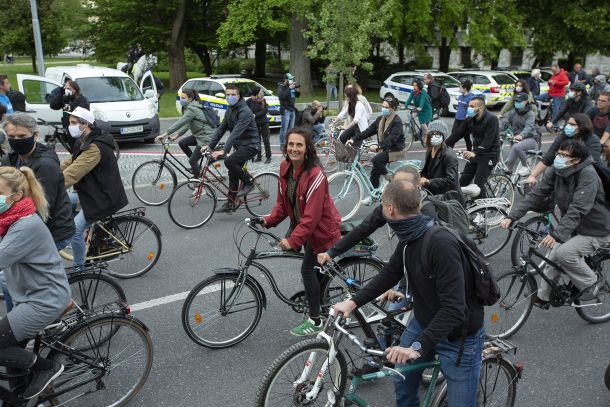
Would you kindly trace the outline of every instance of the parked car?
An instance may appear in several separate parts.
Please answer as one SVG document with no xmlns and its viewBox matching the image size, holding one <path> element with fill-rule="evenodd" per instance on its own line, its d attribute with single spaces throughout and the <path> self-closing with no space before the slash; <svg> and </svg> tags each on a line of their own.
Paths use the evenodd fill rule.
<svg viewBox="0 0 610 407">
<path fill-rule="evenodd" d="M 481 93 L 485 96 L 487 106 L 503 105 L 509 100 L 513 93 L 515 84 L 518 78 L 508 72 L 490 71 L 483 71 L 471 70 L 469 71 L 463 71 L 449 72 L 450 75 L 459 81 L 470 80 L 473 84 L 472 89 Z"/>
<path fill-rule="evenodd" d="M 511 74 L 519 79 L 525 80 L 527 81 L 531 76 L 531 71 L 523 70 L 519 70 L 499 69 L 499 71 L 506 72 Z M 549 88 L 548 81 L 551 75 L 550 71 L 548 77 L 547 74 L 541 70 L 541 74 L 540 79 L 541 79 L 540 88 L 540 94 L 548 93 Z M 548 78 L 545 80 L 544 78 Z"/>
</svg>

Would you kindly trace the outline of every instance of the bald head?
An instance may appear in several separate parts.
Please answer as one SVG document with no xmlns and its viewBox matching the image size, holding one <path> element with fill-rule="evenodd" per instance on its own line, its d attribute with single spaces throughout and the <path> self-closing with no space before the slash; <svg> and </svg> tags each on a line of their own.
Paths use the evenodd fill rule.
<svg viewBox="0 0 610 407">
<path fill-rule="evenodd" d="M 417 214 L 420 210 L 421 201 L 419 188 L 415 185 L 407 181 L 391 181 L 386 187 L 382 195 L 382 204 L 391 207 L 391 212 L 395 212 L 395 216 L 400 217 L 405 217 Z"/>
</svg>

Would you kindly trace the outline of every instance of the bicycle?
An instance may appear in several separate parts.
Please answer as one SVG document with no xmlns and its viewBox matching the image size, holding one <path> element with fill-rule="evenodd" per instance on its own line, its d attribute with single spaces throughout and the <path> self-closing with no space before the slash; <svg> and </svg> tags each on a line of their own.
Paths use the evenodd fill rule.
<svg viewBox="0 0 610 407">
<path fill-rule="evenodd" d="M 327 174 L 335 172 L 338 168 L 345 169 L 345 164 L 336 159 L 336 144 L 340 143 L 339 136 L 342 130 L 341 124 L 335 121 L 333 121 L 328 125 L 326 134 L 316 141 L 314 145 L 320 162 L 320 165 Z M 376 153 L 371 153 L 367 150 L 362 152 L 360 159 L 361 163 L 364 167 L 371 167 L 372 165 L 370 161 Z M 365 141 L 362 145 L 370 146 L 378 143 Z"/>
<path fill-rule="evenodd" d="M 501 290 L 502 295 L 499 301 L 486 312 L 489 317 L 485 324 L 486 333 L 492 337 L 504 339 L 511 337 L 524 325 L 532 310 L 538 287 L 536 273 L 552 288 L 550 299 L 550 305 L 554 307 L 567 306 L 574 307 L 578 315 L 587 322 L 594 324 L 610 321 L 610 261 L 610 246 L 602 247 L 593 255 L 584 257 L 586 262 L 600 280 L 600 289 L 596 299 L 589 301 L 580 300 L 580 292 L 565 275 L 557 282 L 547 277 L 543 272 L 543 265 L 547 264 L 562 272 L 562 268 L 538 250 L 540 240 L 547 235 L 530 229 L 517 222 L 513 228 L 522 229 L 527 236 L 529 244 L 528 253 L 522 257 L 523 264 L 501 274 L 497 276 L 497 282 Z M 537 265 L 533 258 L 538 258 L 542 262 Z"/>
<path fill-rule="evenodd" d="M 341 324 L 344 320 L 341 315 L 336 315 L 332 309 L 322 331 L 314 338 L 295 344 L 279 356 L 268 369 L 263 378 L 257 392 L 255 403 L 256 407 L 266 407 L 272 405 L 285 405 L 300 406 L 309 405 L 342 406 L 350 405 L 369 406 L 367 402 L 357 394 L 359 386 L 362 382 L 369 382 L 393 376 L 401 376 L 404 380 L 404 373 L 428 369 L 433 369 L 429 384 L 425 393 L 422 406 L 447 406 L 447 382 L 443 383 L 435 393 L 436 384 L 440 371 L 440 363 L 438 359 L 428 362 L 410 364 L 399 368 L 393 368 L 386 365 L 383 351 L 366 341 L 364 346 L 356 335 L 352 334 Z M 521 376 L 522 366 L 516 366 L 504 355 L 510 352 L 516 352 L 516 348 L 507 342 L 497 340 L 486 344 L 482 354 L 481 374 L 477 402 L 477 406 L 514 406 L 517 388 L 517 383 Z M 379 372 L 363 374 L 359 368 L 349 371 L 345 353 L 349 354 L 349 350 L 340 348 L 341 342 L 345 337 L 360 350 L 365 357 L 372 358 L 379 369 Z M 353 313 L 356 319 L 364 320 L 361 314 Z M 349 390 L 346 388 L 350 378 Z"/>
<path fill-rule="evenodd" d="M 514 172 L 510 172 L 506 164 L 507 155 L 505 152 L 507 146 L 511 146 L 520 141 L 515 141 L 512 132 L 512 128 L 501 136 L 501 149 L 500 158 L 492 173 L 496 174 L 505 175 L 510 179 L 514 187 L 519 193 L 523 197 L 530 189 L 529 185 L 526 181 L 530 171 L 540 162 L 544 153 L 541 149 L 541 144 L 539 140 L 538 144 L 538 149 L 526 151 L 527 159 L 527 165 L 524 167 L 519 159 L 516 170 Z M 520 175 L 525 167 L 528 171 L 528 175 Z"/>
<path fill-rule="evenodd" d="M 554 208 L 543 209 L 540 213 L 538 213 L 521 223 L 525 228 L 544 235 L 548 235 L 559 222 L 559 217 Z M 511 262 L 513 266 L 518 266 L 524 264 L 523 256 L 528 254 L 529 248 L 528 234 L 524 230 L 520 229 L 515 234 L 515 236 L 511 245 Z"/>
<path fill-rule="evenodd" d="M 51 127 L 54 129 L 52 133 L 44 135 L 44 141 L 47 147 L 55 150 L 58 141 L 66 151 L 67 153 L 72 154 L 72 138 L 63 127 L 63 123 L 51 122 L 46 121 L 38 117 L 37 122 L 39 125 Z M 113 137 L 113 150 L 116 160 L 118 161 L 120 157 L 120 149 L 116 140 Z"/>
<path fill-rule="evenodd" d="M 34 339 L 33 353 L 65 365 L 64 372 L 44 391 L 36 398 L 28 401 L 23 399 L 22 395 L 28 381 L 29 372 L 25 371 L 12 374 L 0 373 L 0 380 L 20 383 L 13 392 L 0 385 L 0 399 L 13 406 L 47 405 L 52 406 L 90 406 L 95 405 L 124 406 L 137 395 L 145 383 L 152 369 L 153 355 L 153 346 L 148 329 L 142 322 L 129 314 L 129 309 L 123 304 L 108 304 L 91 312 L 74 314 L 44 328 Z"/>
<path fill-rule="evenodd" d="M 66 270 L 71 293 L 72 300 L 75 304 L 78 311 L 83 312 L 87 312 L 106 304 L 118 302 L 127 304 L 127 299 L 124 291 L 117 281 L 103 273 L 107 271 L 105 263 L 94 263 L 85 267 L 85 270 L 78 272 Z"/>
<path fill-rule="evenodd" d="M 422 148 L 427 148 L 426 143 L 425 136 L 422 129 L 421 125 L 415 120 L 417 113 L 415 108 L 405 108 L 409 111 L 408 117 L 408 121 L 403 122 L 403 131 L 405 138 L 405 151 L 409 151 L 412 145 L 414 140 L 419 140 Z M 433 115 L 430 121 L 440 120 L 439 111 L 433 111 Z"/>
<path fill-rule="evenodd" d="M 93 224 L 89 227 L 85 238 L 87 250 L 86 264 L 101 262 L 114 262 L 115 266 L 107 271 L 110 275 L 120 278 L 132 278 L 140 276 L 148 272 L 157 262 L 161 254 L 162 247 L 161 234 L 160 230 L 152 221 L 145 217 L 145 207 L 140 207 L 119 212 Z M 66 260 L 73 261 L 73 257 L 70 246 L 60 252 L 60 256 Z"/>
<path fill-rule="evenodd" d="M 303 255 L 297 252 L 279 250 L 277 244 L 282 238 L 260 228 L 260 219 L 246 219 L 234 232 L 234 241 L 238 250 L 238 259 L 246 259 L 236 268 L 223 268 L 212 270 L 212 276 L 202 281 L 191 290 L 184 302 L 181 315 L 183 327 L 189 338 L 199 345 L 210 348 L 227 348 L 245 340 L 255 329 L 267 304 L 267 296 L 262 286 L 254 276 L 254 272 L 261 273 L 270 285 L 273 292 L 281 301 L 289 306 L 297 313 L 306 313 L 307 305 L 304 291 L 300 291 L 291 296 L 283 293 L 272 273 L 261 261 L 273 259 L 280 260 L 302 261 Z M 366 282 L 382 269 L 384 263 L 373 255 L 374 250 L 370 250 L 357 257 L 344 257 L 340 262 L 341 266 L 354 281 Z M 330 306 L 325 300 L 334 297 L 329 293 L 333 288 L 325 277 L 321 282 L 322 311 Z M 251 233 L 255 235 L 254 243 L 247 253 L 242 251 L 241 246 L 246 236 Z M 263 237 L 276 250 L 268 251 L 257 251 L 257 246 Z M 248 230 L 242 234 L 240 228 L 247 225 Z"/>
</svg>

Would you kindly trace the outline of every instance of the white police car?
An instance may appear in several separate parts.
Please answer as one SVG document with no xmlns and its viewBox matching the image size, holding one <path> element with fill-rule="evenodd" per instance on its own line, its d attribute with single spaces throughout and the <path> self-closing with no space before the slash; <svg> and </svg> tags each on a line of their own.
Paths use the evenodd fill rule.
<svg viewBox="0 0 610 407">
<path fill-rule="evenodd" d="M 423 80 L 425 72 L 419 71 L 405 71 L 392 74 L 384 81 L 379 94 L 381 100 L 390 95 L 395 97 L 401 102 L 405 102 L 409 96 L 413 89 L 412 82 L 417 79 Z M 436 82 L 447 89 L 451 99 L 448 112 L 455 113 L 457 105 L 457 97 L 461 94 L 459 90 L 460 83 L 454 78 L 446 74 L 440 72 L 430 71 Z"/>
<path fill-rule="evenodd" d="M 486 104 L 488 106 L 502 105 L 509 101 L 514 91 L 515 82 L 519 79 L 508 72 L 490 71 L 480 71 L 475 70 L 471 71 L 465 71 L 449 72 L 450 75 L 460 81 L 469 80 L 473 83 L 472 90 L 483 94 L 485 98 Z"/>
<path fill-rule="evenodd" d="M 199 95 L 200 99 L 216 110 L 222 121 L 229 103 L 225 100 L 225 91 L 226 85 L 231 84 L 236 86 L 240 91 L 241 96 L 247 98 L 255 87 L 261 87 L 265 95 L 265 99 L 268 105 L 268 112 L 269 124 L 271 128 L 280 127 L 281 123 L 281 119 L 279 107 L 279 98 L 256 81 L 245 78 L 233 74 L 231 75 L 213 75 L 209 77 L 193 78 L 188 80 L 178 89 L 176 99 L 176 109 L 181 115 L 182 109 L 179 100 L 183 89 L 194 89 Z"/>
</svg>

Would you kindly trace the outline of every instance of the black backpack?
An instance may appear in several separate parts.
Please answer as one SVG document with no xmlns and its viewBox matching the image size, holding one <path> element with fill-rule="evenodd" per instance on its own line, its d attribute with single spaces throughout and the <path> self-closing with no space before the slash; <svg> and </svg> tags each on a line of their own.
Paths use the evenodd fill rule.
<svg viewBox="0 0 610 407">
<path fill-rule="evenodd" d="M 447 90 L 444 86 L 440 86 L 439 95 L 440 103 L 441 107 L 446 108 L 448 108 L 450 104 L 450 96 Z"/>
<path fill-rule="evenodd" d="M 209 124 L 214 128 L 216 128 L 220 126 L 220 119 L 216 110 L 211 107 L 207 104 L 203 102 L 202 103 L 202 108 L 206 118 Z"/>
<path fill-rule="evenodd" d="M 436 224 L 424 234 L 422 245 L 423 248 L 421 261 L 423 270 L 430 270 L 430 264 L 428 257 L 428 253 L 425 249 L 429 246 L 435 234 L 442 230 L 447 230 L 455 237 L 459 244 L 470 265 L 465 272 L 465 282 L 472 280 L 474 288 L 473 297 L 480 305 L 487 306 L 495 305 L 501 297 L 501 293 L 491 269 L 490 264 L 478 248 L 475 242 L 471 239 L 463 234 L 451 228 L 441 224 Z M 435 275 L 429 275 L 432 279 Z"/>
<path fill-rule="evenodd" d="M 6 96 L 8 97 L 15 112 L 25 112 L 26 110 L 26 99 L 24 94 L 20 92 L 15 90 L 10 90 L 12 91 L 7 92 Z"/>
</svg>

